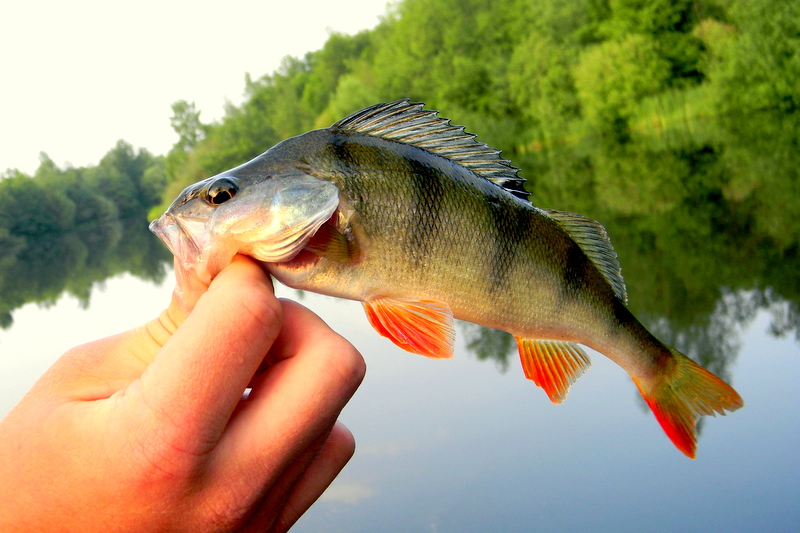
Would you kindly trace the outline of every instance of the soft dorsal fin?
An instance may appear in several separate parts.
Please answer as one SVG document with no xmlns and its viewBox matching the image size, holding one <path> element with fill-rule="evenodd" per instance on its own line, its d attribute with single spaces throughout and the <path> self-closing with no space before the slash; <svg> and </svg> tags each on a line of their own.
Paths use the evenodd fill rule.
<svg viewBox="0 0 800 533">
<path fill-rule="evenodd" d="M 464 132 L 464 127 L 452 125 L 448 119 L 438 117 L 436 111 L 424 109 L 422 103 L 411 104 L 407 98 L 393 102 L 377 104 L 357 112 L 331 125 L 331 131 L 355 132 L 415 146 L 453 161 L 501 187 L 519 198 L 527 199 L 528 193 L 524 187 L 524 179 L 517 175 L 519 169 L 511 165 L 509 161 L 501 157 L 499 151 L 475 140 L 475 135 Z"/>
<path fill-rule="evenodd" d="M 604 227 L 599 223 L 593 220 L 574 213 L 546 209 L 543 211 L 553 218 L 570 236 L 581 248 L 590 259 L 594 263 L 611 286 L 615 294 L 622 302 L 627 304 L 627 294 L 625 284 L 621 272 L 619 261 Z"/>
</svg>

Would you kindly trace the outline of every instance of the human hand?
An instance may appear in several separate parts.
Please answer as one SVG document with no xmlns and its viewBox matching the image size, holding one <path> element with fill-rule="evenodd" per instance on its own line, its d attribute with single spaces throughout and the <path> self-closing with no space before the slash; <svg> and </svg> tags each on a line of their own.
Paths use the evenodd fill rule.
<svg viewBox="0 0 800 533">
<path fill-rule="evenodd" d="M 352 435 L 335 420 L 364 377 L 364 361 L 355 349 L 308 310 L 295 303 L 276 299 L 268 276 L 251 260 L 238 256 L 206 289 L 199 283 L 185 283 L 163 316 L 142 327 L 72 349 L 60 358 L 0 424 L 0 531 L 286 531 L 320 495 L 350 458 L 354 449 Z M 253 390 L 246 402 L 240 399 L 247 386 Z"/>
</svg>

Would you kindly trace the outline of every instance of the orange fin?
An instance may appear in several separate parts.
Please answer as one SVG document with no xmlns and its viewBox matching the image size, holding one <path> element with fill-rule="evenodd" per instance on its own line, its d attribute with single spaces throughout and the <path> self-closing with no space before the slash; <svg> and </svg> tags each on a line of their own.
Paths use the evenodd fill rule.
<svg viewBox="0 0 800 533">
<path fill-rule="evenodd" d="M 669 373 L 650 385 L 634 378 L 635 383 L 663 429 L 676 447 L 691 459 L 695 458 L 696 444 L 696 422 L 701 415 L 725 415 L 725 411 L 733 411 L 743 406 L 743 401 L 736 391 L 721 379 L 679 352 L 670 348 L 676 363 Z"/>
<path fill-rule="evenodd" d="M 354 239 L 350 236 L 346 235 L 337 229 L 330 220 L 322 225 L 309 240 L 304 248 L 319 256 L 324 257 L 332 261 L 342 263 L 359 263 L 360 255 L 358 247 Z"/>
<path fill-rule="evenodd" d="M 545 391 L 552 402 L 557 404 L 562 402 L 566 397 L 570 387 L 589 367 L 591 363 L 588 357 L 576 343 L 540 340 L 516 337 L 523 369 L 527 378 L 531 380 Z"/>
<path fill-rule="evenodd" d="M 432 358 L 452 358 L 455 333 L 452 313 L 445 303 L 437 301 L 418 301 L 405 299 L 379 298 L 363 302 L 364 307 L 371 325 L 382 335 L 393 341 L 396 345 L 405 350 Z"/>
</svg>

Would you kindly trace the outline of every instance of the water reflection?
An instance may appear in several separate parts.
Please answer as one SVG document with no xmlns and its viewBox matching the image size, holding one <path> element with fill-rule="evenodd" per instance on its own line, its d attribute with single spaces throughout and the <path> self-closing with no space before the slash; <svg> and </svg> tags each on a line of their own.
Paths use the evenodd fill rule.
<svg viewBox="0 0 800 533">
<path fill-rule="evenodd" d="M 620 256 L 633 311 L 655 334 L 727 379 L 740 352 L 733 384 L 744 396 L 748 406 L 722 422 L 708 419 L 701 459 L 692 463 L 673 450 L 652 418 L 629 407 L 638 394 L 620 369 L 601 360 L 574 388 L 568 401 L 556 408 L 515 370 L 502 377 L 474 358 L 492 362 L 500 371 L 518 365 L 512 336 L 461 322 L 456 342 L 475 355 L 441 363 L 404 354 L 369 329 L 358 304 L 308 296 L 305 303 L 357 346 L 370 361 L 367 379 L 343 413 L 343 420 L 358 437 L 358 452 L 339 479 L 298 525 L 297 531 L 643 531 L 796 531 L 799 518 L 796 504 L 800 488 L 796 445 L 798 438 L 797 348 L 774 338 L 800 338 L 799 214 L 797 188 L 798 130 L 792 117 L 762 118 L 673 126 L 653 136 L 634 131 L 626 145 L 605 145 L 602 139 L 512 157 L 529 179 L 536 205 L 571 210 L 596 218 L 606 226 Z M 88 303 L 92 286 L 114 273 L 129 271 L 144 279 L 161 279 L 171 258 L 139 221 L 0 248 L 0 308 L 6 324 L 25 301 L 49 303 L 66 290 Z M 168 293 L 144 295 L 140 286 L 119 292 L 120 280 L 109 282 L 108 295 L 95 296 L 93 310 L 109 315 L 132 298 L 144 305 L 144 316 L 168 300 Z M 31 347 L 27 338 L 0 346 L 16 387 L 19 374 L 13 363 L 60 349 Z M 25 388 L 15 387 L 15 400 Z M 17 328 L 26 323 L 20 312 Z M 88 327 L 97 319 L 81 319 Z"/>
<path fill-rule="evenodd" d="M 617 250 L 628 287 L 631 309 L 653 333 L 725 379 L 731 379 L 729 368 L 740 350 L 742 329 L 752 322 L 760 309 L 771 313 L 770 335 L 800 337 L 800 257 L 800 205 L 798 169 L 800 165 L 800 127 L 796 116 L 765 114 L 747 117 L 728 117 L 716 122 L 674 125 L 657 133 L 635 133 L 624 143 L 610 143 L 602 139 L 577 145 L 557 145 L 521 158 L 533 193 L 531 199 L 538 206 L 579 212 L 603 222 Z M 501 370 L 507 367 L 509 354 L 513 352 L 513 338 L 500 332 L 464 324 L 468 348 L 480 359 L 494 359 Z"/>
<path fill-rule="evenodd" d="M 800 129 L 796 116 L 764 115 L 662 126 L 655 132 L 634 132 L 622 143 L 602 139 L 546 147 L 541 151 L 512 156 L 528 179 L 533 201 L 538 206 L 578 212 L 604 223 L 620 257 L 632 310 L 662 341 L 671 344 L 722 377 L 730 378 L 728 369 L 739 351 L 741 331 L 762 308 L 772 315 L 770 334 L 800 336 L 800 257 L 800 198 L 797 194 L 800 163 Z M 0 253 L 0 326 L 6 328 L 12 324 L 12 311 L 27 302 L 51 303 L 63 292 L 71 293 L 88 305 L 92 284 L 125 271 L 148 280 L 162 280 L 170 254 L 146 229 L 145 220 L 88 227 L 61 237 L 48 236 L 29 242 L 17 242 Z M 460 326 L 468 350 L 481 360 L 492 360 L 504 372 L 516 347 L 511 335 L 465 323 Z"/>
<path fill-rule="evenodd" d="M 468 322 L 459 322 L 459 331 L 465 338 L 467 350 L 473 354 L 480 360 L 494 360 L 499 371 L 503 372 L 507 371 L 509 364 L 509 356 L 516 353 L 516 343 L 512 335 L 506 332 L 492 329 Z"/>
<path fill-rule="evenodd" d="M 68 293 L 78 298 L 83 306 L 88 306 L 93 286 L 111 276 L 127 271 L 142 279 L 158 282 L 163 279 L 166 272 L 165 266 L 172 260 L 170 254 L 148 230 L 144 220 L 124 220 L 97 224 L 86 225 L 66 234 L 42 236 L 36 239 L 18 240 L 14 246 L 0 250 L 0 327 L 7 330 L 13 323 L 13 310 L 27 303 L 35 302 L 46 306 L 55 302 L 61 294 Z"/>
</svg>

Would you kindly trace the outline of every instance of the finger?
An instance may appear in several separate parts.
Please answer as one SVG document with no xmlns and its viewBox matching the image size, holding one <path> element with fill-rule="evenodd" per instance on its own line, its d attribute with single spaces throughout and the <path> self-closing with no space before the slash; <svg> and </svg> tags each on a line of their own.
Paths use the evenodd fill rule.
<svg viewBox="0 0 800 533">
<path fill-rule="evenodd" d="M 355 442 L 351 432 L 342 424 L 337 422 L 311 464 L 306 468 L 282 506 L 282 510 L 272 529 L 277 533 L 288 531 L 321 495 L 326 490 L 352 457 L 355 450 Z"/>
<path fill-rule="evenodd" d="M 93 400 L 106 398 L 127 386 L 141 376 L 142 372 L 153 360 L 158 352 L 186 318 L 208 287 L 194 274 L 184 269 L 181 262 L 175 259 L 176 286 L 168 308 L 157 318 L 140 327 L 109 337 L 90 342 L 72 349 L 65 353 L 40 380 L 41 385 L 60 396 L 66 395 L 75 400 Z"/>
<path fill-rule="evenodd" d="M 202 435 L 209 445 L 221 434 L 244 389 L 280 331 L 281 317 L 281 306 L 273 294 L 270 280 L 260 267 L 248 258 L 238 257 L 213 280 L 207 292 L 200 296 L 192 312 L 159 353 L 142 375 L 139 383 L 147 405 L 174 422 L 171 426 L 181 431 L 174 438 L 195 433 Z"/>
<path fill-rule="evenodd" d="M 315 314 L 295 302 L 283 302 L 283 327 L 269 354 L 276 362 L 254 381 L 252 394 L 232 419 L 216 451 L 215 468 L 225 472 L 228 479 L 242 479 L 245 484 L 255 479 L 270 486 L 312 441 L 333 425 L 341 410 L 360 384 L 365 371 L 363 358 L 348 342 L 334 332 Z"/>
<path fill-rule="evenodd" d="M 189 315 L 200 298 L 208 289 L 209 285 L 202 280 L 192 271 L 185 269 L 181 260 L 174 258 L 174 270 L 176 278 L 176 284 L 168 308 L 160 314 L 158 318 L 148 323 L 145 327 L 145 332 L 158 348 L 162 347 L 171 336 Z"/>
<path fill-rule="evenodd" d="M 93 401 L 107 398 L 128 386 L 139 377 L 152 359 L 158 348 L 148 335 L 144 334 L 144 328 L 139 328 L 72 348 L 58 359 L 37 382 L 36 386 L 66 401 Z"/>
<path fill-rule="evenodd" d="M 182 261 L 175 257 L 174 262 L 174 268 L 176 279 L 176 286 L 167 312 L 171 321 L 172 321 L 178 326 L 187 318 L 201 296 L 208 289 L 209 284 L 200 279 L 194 271 L 185 269 Z"/>
<path fill-rule="evenodd" d="M 253 507 L 255 511 L 247 522 L 247 526 L 239 530 L 245 533 L 252 531 L 262 532 L 287 529 L 291 524 L 284 525 L 282 517 L 284 507 L 293 492 L 298 482 L 309 468 L 316 462 L 318 456 L 330 437 L 335 425 L 328 428 L 309 445 L 280 476 L 271 487 L 265 487 L 266 491 L 261 499 L 261 503 Z"/>
</svg>

